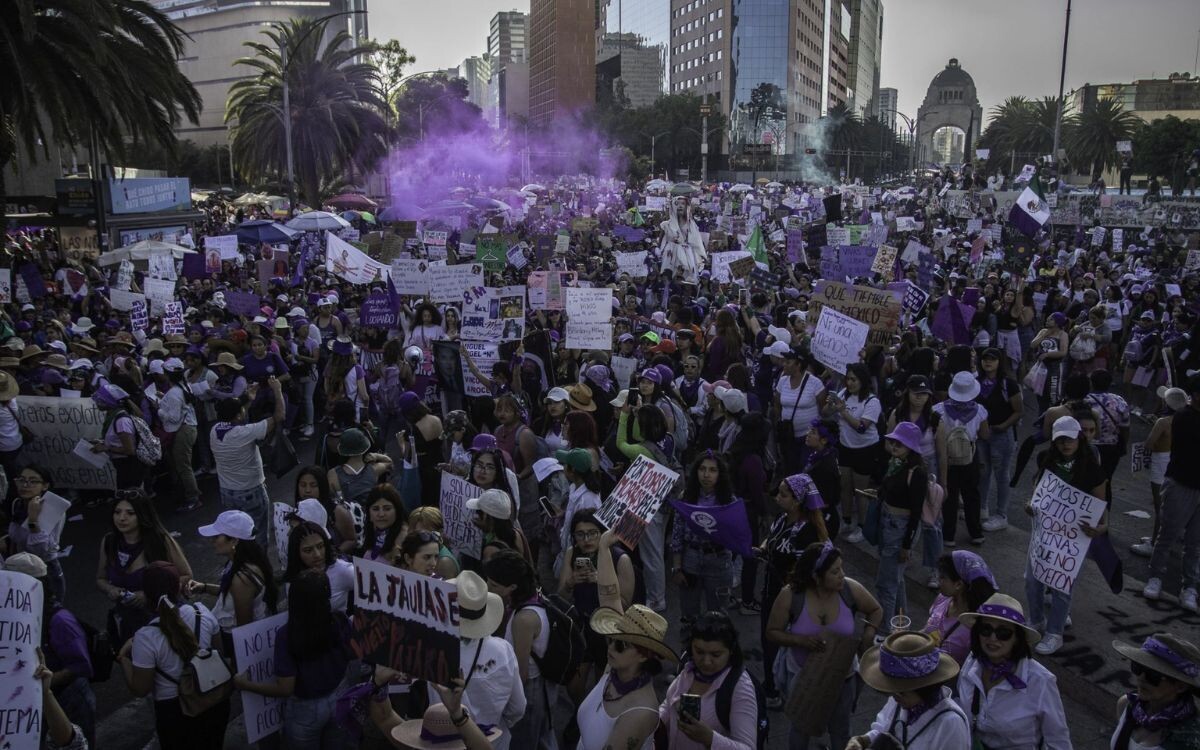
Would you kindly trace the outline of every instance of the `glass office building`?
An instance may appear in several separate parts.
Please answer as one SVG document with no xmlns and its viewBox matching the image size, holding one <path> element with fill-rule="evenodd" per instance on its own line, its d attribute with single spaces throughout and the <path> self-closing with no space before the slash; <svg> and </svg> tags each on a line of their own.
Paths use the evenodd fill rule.
<svg viewBox="0 0 1200 750">
<path fill-rule="evenodd" d="M 597 40 L 597 64 L 617 58 L 614 69 L 620 86 L 630 105 L 634 107 L 646 106 L 668 91 L 669 79 L 670 0 L 599 0 L 599 27 L 601 38 Z"/>
<path fill-rule="evenodd" d="M 729 55 L 730 97 L 730 140 L 735 152 L 745 144 L 774 144 L 783 141 L 788 119 L 788 97 L 790 6 L 789 0 L 733 0 L 731 9 Z"/>
</svg>

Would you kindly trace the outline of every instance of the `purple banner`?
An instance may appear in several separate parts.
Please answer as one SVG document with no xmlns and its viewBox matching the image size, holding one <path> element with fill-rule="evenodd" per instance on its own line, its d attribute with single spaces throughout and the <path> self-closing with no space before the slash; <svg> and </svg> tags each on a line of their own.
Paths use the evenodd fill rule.
<svg viewBox="0 0 1200 750">
<path fill-rule="evenodd" d="M 789 230 L 786 235 L 786 252 L 787 261 L 793 264 L 802 262 L 804 258 L 804 236 L 802 231 L 798 230 Z"/>
<path fill-rule="evenodd" d="M 396 324 L 396 313 L 387 294 L 373 293 L 363 301 L 359 311 L 359 323 L 363 326 L 391 328 Z"/>
<path fill-rule="evenodd" d="M 838 248 L 841 272 L 844 276 L 856 279 L 862 277 L 869 278 L 873 277 L 872 265 L 878 248 L 867 246 L 842 246 Z"/>
<path fill-rule="evenodd" d="M 254 293 L 237 291 L 230 290 L 225 292 L 225 296 L 227 307 L 230 312 L 251 317 L 260 314 L 261 299 L 259 295 Z"/>
<path fill-rule="evenodd" d="M 192 279 L 202 279 L 210 276 L 206 271 L 206 262 L 205 253 L 200 252 L 184 255 L 182 263 L 182 275 L 187 278 Z"/>
<path fill-rule="evenodd" d="M 612 233 L 624 241 L 634 243 L 644 241 L 646 234 L 645 230 L 638 228 L 625 225 L 618 225 L 613 228 Z"/>
<path fill-rule="evenodd" d="M 708 539 L 711 543 L 716 544 L 744 557 L 753 557 L 752 540 L 747 515 L 743 501 L 738 499 L 726 505 L 706 506 L 696 506 L 672 499 L 671 503 L 692 532 Z"/>
<path fill-rule="evenodd" d="M 37 266 L 31 262 L 22 266 L 19 270 L 21 277 L 24 281 L 30 297 L 36 299 L 45 296 L 47 293 L 45 285 Z"/>
<path fill-rule="evenodd" d="M 974 315 L 975 308 L 949 295 L 945 295 L 941 299 L 931 327 L 933 334 L 944 341 L 954 345 L 967 345 L 971 344 L 969 325 Z"/>
</svg>

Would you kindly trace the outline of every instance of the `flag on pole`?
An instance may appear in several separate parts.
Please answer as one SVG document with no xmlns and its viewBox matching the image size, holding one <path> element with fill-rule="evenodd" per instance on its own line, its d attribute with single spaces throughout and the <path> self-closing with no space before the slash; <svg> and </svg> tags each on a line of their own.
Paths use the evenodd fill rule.
<svg viewBox="0 0 1200 750">
<path fill-rule="evenodd" d="M 1051 214 L 1050 209 L 1044 197 L 1040 182 L 1035 174 L 1010 211 L 1009 222 L 1027 236 L 1033 237 L 1049 219 Z"/>
<path fill-rule="evenodd" d="M 761 225 L 756 224 L 747 242 L 747 249 L 751 254 L 756 263 L 767 266 L 768 262 L 765 247 L 765 243 L 761 227 Z"/>
</svg>

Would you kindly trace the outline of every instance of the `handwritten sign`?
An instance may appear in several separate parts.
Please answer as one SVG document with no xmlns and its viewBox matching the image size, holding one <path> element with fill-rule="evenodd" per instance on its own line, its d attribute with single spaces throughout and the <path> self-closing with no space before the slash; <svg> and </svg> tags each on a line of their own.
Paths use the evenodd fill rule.
<svg viewBox="0 0 1200 750">
<path fill-rule="evenodd" d="M 406 674 L 415 679 L 424 679 L 447 686 L 460 670 L 459 619 L 456 586 L 441 580 L 406 571 L 386 564 L 355 558 L 353 562 L 355 571 L 353 634 L 351 645 L 356 657 L 369 664 L 380 664 Z"/>
<path fill-rule="evenodd" d="M 1150 453 L 1145 442 L 1141 442 L 1131 444 L 1130 449 L 1131 449 L 1130 468 L 1132 473 L 1137 473 L 1148 468 L 1150 464 Z"/>
<path fill-rule="evenodd" d="M 732 279 L 745 279 L 756 267 L 755 261 L 751 255 L 746 255 L 733 260 L 729 265 L 729 274 Z"/>
<path fill-rule="evenodd" d="M 893 274 L 898 252 L 898 248 L 888 245 L 880 245 L 871 266 L 871 271 L 887 278 L 891 278 Z"/>
<path fill-rule="evenodd" d="M 436 304 L 445 304 L 463 301 L 463 291 L 472 287 L 484 287 L 483 266 L 477 263 L 454 265 L 430 265 L 427 269 L 429 281 L 429 292 L 431 301 Z"/>
<path fill-rule="evenodd" d="M 490 373 L 493 365 L 499 361 L 498 347 L 497 342 L 462 340 L 460 344 L 481 372 Z M 490 392 L 471 372 L 464 358 L 461 365 L 465 395 L 471 397 L 482 397 L 491 396 Z"/>
<path fill-rule="evenodd" d="M 143 309 L 147 308 L 145 295 L 124 290 L 113 287 L 109 289 L 109 300 L 114 310 L 132 312 L 135 303 L 140 303 Z"/>
<path fill-rule="evenodd" d="M 443 537 L 448 547 L 457 554 L 479 559 L 482 548 L 482 531 L 472 522 L 473 512 L 466 509 L 466 501 L 471 498 L 478 497 L 484 490 L 451 472 L 442 472 L 441 480 L 439 504 L 444 520 Z"/>
<path fill-rule="evenodd" d="M 850 236 L 850 231 L 847 227 L 828 226 L 826 232 L 828 245 L 833 246 L 850 245 L 851 241 Z"/>
<path fill-rule="evenodd" d="M 861 285 L 852 285 L 820 279 L 816 284 L 809 311 L 809 316 L 816 314 L 819 320 L 821 310 L 828 306 L 849 317 L 867 324 L 870 330 L 866 343 L 887 346 L 899 323 L 901 308 L 900 300 L 891 292 Z"/>
<path fill-rule="evenodd" d="M 74 454 L 75 447 L 81 439 L 89 442 L 100 439 L 105 416 L 90 398 L 63 398 L 22 396 L 16 403 L 18 421 L 32 433 L 23 445 L 23 458 L 31 463 L 45 467 L 51 472 L 55 488 L 110 489 L 115 488 L 115 472 L 109 461 L 100 467 L 89 464 Z"/>
<path fill-rule="evenodd" d="M 789 263 L 799 263 L 804 261 L 804 249 L 805 245 L 803 232 L 799 229 L 787 230 L 786 237 L 786 258 Z"/>
<path fill-rule="evenodd" d="M 679 477 L 678 473 L 640 454 L 620 480 L 617 485 L 596 514 L 597 520 L 612 531 L 629 548 L 635 547 L 660 506 L 672 491 Z"/>
<path fill-rule="evenodd" d="M 605 288 L 567 288 L 566 293 L 566 312 L 570 319 L 582 322 L 607 322 L 611 319 L 613 294 L 611 289 Z"/>
<path fill-rule="evenodd" d="M 0 692 L 6 697 L 0 707 L 0 725 L 4 746 L 12 750 L 40 750 L 42 729 L 42 682 L 33 677 L 39 663 L 35 650 L 42 644 L 41 636 L 44 592 L 41 583 L 36 579 L 22 573 L 0 571 L 0 645 Z"/>
<path fill-rule="evenodd" d="M 238 247 L 238 236 L 235 234 L 233 235 L 205 236 L 204 240 L 204 245 L 206 253 L 216 251 L 221 260 L 236 260 L 239 258 Z"/>
<path fill-rule="evenodd" d="M 260 683 L 274 682 L 276 675 L 274 662 L 275 640 L 278 629 L 287 623 L 289 615 L 285 612 L 235 628 L 231 631 L 237 669 L 240 674 L 248 672 L 250 681 Z M 248 691 L 241 691 L 242 701 L 248 742 L 256 742 L 281 729 L 283 721 L 283 699 L 268 697 Z"/>
<path fill-rule="evenodd" d="M 1029 547 L 1029 560 L 1034 577 L 1047 586 L 1069 594 L 1084 563 L 1091 540 L 1082 531 L 1081 522 L 1095 527 L 1103 515 L 1106 505 L 1104 501 L 1070 485 L 1048 470 L 1036 486 L 1031 501 L 1035 516 Z"/>
<path fill-rule="evenodd" d="M 280 566 L 286 567 L 288 556 L 288 546 L 291 527 L 289 521 L 290 516 L 295 512 L 295 507 L 285 502 L 272 502 L 272 524 L 274 531 L 275 549 Z"/>
<path fill-rule="evenodd" d="M 646 202 L 644 208 L 647 211 L 665 211 L 667 207 L 667 196 L 646 196 Z"/>
<path fill-rule="evenodd" d="M 645 251 L 634 252 L 616 253 L 618 276 L 627 274 L 632 278 L 645 278 L 647 275 L 647 268 L 646 264 L 647 252 Z"/>
<path fill-rule="evenodd" d="M 129 306 L 131 327 L 136 330 L 147 330 L 149 322 L 149 315 L 147 305 L 144 299 L 133 299 Z"/>
<path fill-rule="evenodd" d="M 396 293 L 401 295 L 416 296 L 423 296 L 431 291 L 427 272 L 429 263 L 423 259 L 406 259 L 398 258 L 391 261 L 390 272 L 391 281 Z"/>
<path fill-rule="evenodd" d="M 397 318 L 396 313 L 392 307 L 390 298 L 385 293 L 375 292 L 362 301 L 359 311 L 359 321 L 361 326 L 370 327 L 390 328 L 395 326 Z"/>
<path fill-rule="evenodd" d="M 448 238 L 448 232 L 435 230 L 424 230 L 422 236 L 423 244 L 434 246 L 446 246 Z"/>
<path fill-rule="evenodd" d="M 742 258 L 751 258 L 751 254 L 747 251 L 729 251 L 725 252 L 718 252 L 710 254 L 710 259 L 712 278 L 723 283 L 728 283 L 733 280 L 734 276 L 732 274 L 731 267 L 734 262 Z"/>
<path fill-rule="evenodd" d="M 813 357 L 826 366 L 844 375 L 848 365 L 859 360 L 859 353 L 865 346 L 869 330 L 867 325 L 843 314 L 830 307 L 824 307 L 821 311 L 810 345 Z"/>
</svg>

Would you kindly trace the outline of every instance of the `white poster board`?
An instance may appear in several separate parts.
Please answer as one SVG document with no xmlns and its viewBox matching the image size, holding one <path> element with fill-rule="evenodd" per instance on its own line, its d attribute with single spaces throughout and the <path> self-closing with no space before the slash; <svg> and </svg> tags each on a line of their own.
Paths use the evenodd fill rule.
<svg viewBox="0 0 1200 750">
<path fill-rule="evenodd" d="M 484 286 L 483 265 L 478 263 L 452 265 L 431 265 L 427 267 L 430 299 L 435 304 L 446 304 L 464 301 L 464 291 L 469 288 Z"/>
<path fill-rule="evenodd" d="M 81 439 L 89 442 L 100 439 L 105 416 L 90 398 L 64 398 L 23 396 L 16 400 L 19 423 L 33 433 L 31 438 L 25 441 L 22 458 L 30 463 L 46 467 L 53 475 L 53 484 L 56 488 L 111 489 L 115 487 L 115 471 L 109 461 L 100 467 L 91 464 L 75 455 L 75 447 Z"/>
<path fill-rule="evenodd" d="M 458 555 L 465 555 L 476 559 L 480 558 L 482 547 L 482 532 L 472 521 L 473 512 L 466 509 L 466 500 L 479 496 L 483 489 L 450 472 L 442 472 L 439 502 L 444 521 L 443 536 L 446 545 Z"/>
<path fill-rule="evenodd" d="M 278 629 L 288 622 L 288 614 L 284 612 L 234 628 L 231 632 L 238 674 L 249 672 L 249 680 L 258 683 L 271 683 L 277 678 L 274 662 L 275 640 Z M 243 690 L 241 694 L 248 742 L 255 743 L 282 728 L 284 699 L 269 697 Z"/>
<path fill-rule="evenodd" d="M 22 573 L 0 571 L 0 651 L 0 695 L 4 695 L 0 708 L 0 732 L 5 750 L 40 750 L 42 729 L 42 682 L 33 676 L 39 664 L 36 651 L 42 644 L 41 633 L 44 595 L 42 584 L 36 579 Z"/>
<path fill-rule="evenodd" d="M 390 276 L 392 284 L 397 294 L 413 296 L 422 296 L 430 292 L 430 283 L 427 271 L 429 264 L 425 259 L 407 259 L 399 258 L 393 260 L 390 267 Z"/>
<path fill-rule="evenodd" d="M 814 358 L 827 367 L 845 375 L 848 364 L 860 361 L 859 353 L 865 347 L 869 329 L 868 325 L 843 314 L 826 305 L 821 310 L 810 344 L 810 350 Z"/>
<path fill-rule="evenodd" d="M 607 528 L 611 529 L 618 538 L 630 548 L 635 547 L 660 506 L 670 493 L 679 477 L 678 473 L 640 454 L 623 476 L 596 514 L 596 519 Z"/>
<path fill-rule="evenodd" d="M 1069 594 L 1086 559 L 1091 540 L 1081 529 L 1081 521 L 1094 527 L 1102 517 L 1106 506 L 1104 501 L 1070 485 L 1048 470 L 1043 473 L 1030 501 L 1035 515 L 1029 546 L 1029 562 L 1034 577 L 1045 585 Z"/>
</svg>

